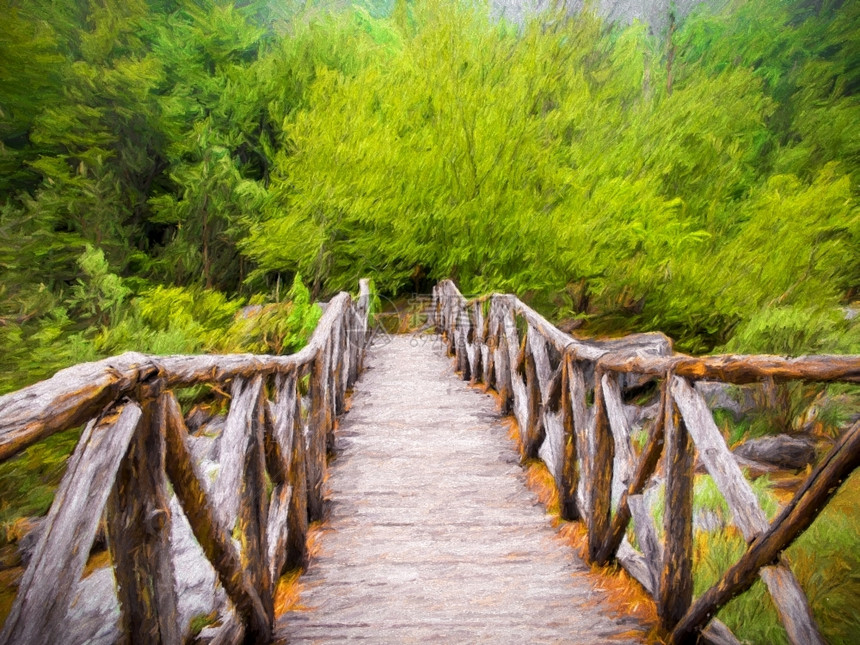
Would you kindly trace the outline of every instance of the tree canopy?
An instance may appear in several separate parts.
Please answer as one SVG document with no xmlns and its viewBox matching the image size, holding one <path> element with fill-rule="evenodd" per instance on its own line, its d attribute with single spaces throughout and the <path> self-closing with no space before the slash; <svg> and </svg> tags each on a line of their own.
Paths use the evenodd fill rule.
<svg viewBox="0 0 860 645">
<path fill-rule="evenodd" d="M 148 298 L 210 292 L 233 303 L 272 300 L 301 274 L 315 297 L 354 287 L 361 276 L 373 277 L 380 291 L 396 296 L 450 276 L 467 292 L 515 291 L 551 317 L 581 319 L 588 334 L 661 329 L 687 350 L 783 351 L 792 329 L 810 328 L 792 351 L 858 351 L 859 332 L 840 310 L 857 299 L 860 280 L 860 220 L 857 198 L 860 163 L 859 5 L 837 1 L 739 0 L 718 11 L 704 8 L 655 35 L 643 24 L 611 25 L 589 12 L 540 14 L 522 26 L 496 19 L 480 4 L 420 0 L 299 10 L 258 0 L 5 1 L 0 34 L 0 294 L 0 352 L 8 386 L 20 385 L 63 364 L 127 346 L 103 340 L 124 324 L 149 329 L 140 314 Z"/>
</svg>

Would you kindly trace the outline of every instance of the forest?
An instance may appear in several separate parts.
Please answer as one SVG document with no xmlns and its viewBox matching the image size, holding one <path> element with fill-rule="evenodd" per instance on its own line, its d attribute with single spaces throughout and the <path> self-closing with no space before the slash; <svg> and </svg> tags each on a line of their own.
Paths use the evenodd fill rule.
<svg viewBox="0 0 860 645">
<path fill-rule="evenodd" d="M 860 218 L 857 201 L 860 172 L 860 8 L 857 3 L 815 0 L 733 2 L 722 11 L 700 10 L 662 34 L 650 34 L 646 25 L 607 25 L 591 12 L 546 14 L 520 26 L 493 19 L 485 6 L 429 1 L 346 7 L 337 12 L 277 8 L 274 3 L 213 0 L 7 2 L 0 41 L 0 267 L 0 392 L 21 387 L 63 366 L 131 349 L 161 353 L 295 346 L 299 337 L 267 320 L 234 324 L 234 315 L 245 303 L 286 302 L 293 283 L 317 299 L 372 277 L 383 295 L 425 291 L 439 278 L 452 277 L 466 293 L 515 292 L 546 314 L 592 335 L 661 330 L 684 352 L 860 352 L 860 326 L 851 305 L 860 287 Z M 315 316 L 300 303 L 292 314 L 297 321 Z"/>
<path fill-rule="evenodd" d="M 646 24 L 609 24 L 590 9 L 569 13 L 561 6 L 519 24 L 500 19 L 483 3 L 421 0 L 322 5 L 250 0 L 4 0 L 0 28 L 0 395 L 47 377 L 63 367 L 132 350 L 157 354 L 247 351 L 284 354 L 302 346 L 321 314 L 315 303 L 370 277 L 378 293 L 393 300 L 428 291 L 438 279 L 453 278 L 464 293 L 514 292 L 543 315 L 587 337 L 661 330 L 689 353 L 860 353 L 860 5 L 842 0 L 729 0 L 718 7 L 703 6 L 657 33 Z M 53 489 L 35 487 L 26 508 L 46 508 Z M 75 441 L 69 434 L 46 450 L 65 455 Z M 28 456 L 55 477 L 57 467 L 45 454 Z M 854 595 L 822 608 L 837 617 Z M 0 507 L 0 522 L 16 517 Z"/>
</svg>

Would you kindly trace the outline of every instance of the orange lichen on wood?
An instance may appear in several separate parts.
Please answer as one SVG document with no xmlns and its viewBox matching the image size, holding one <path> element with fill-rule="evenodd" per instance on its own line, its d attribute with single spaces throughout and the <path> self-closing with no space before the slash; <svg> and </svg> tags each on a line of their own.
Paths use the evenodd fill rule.
<svg viewBox="0 0 860 645">
<path fill-rule="evenodd" d="M 599 587 L 605 594 L 611 610 L 621 616 L 633 616 L 649 630 L 645 633 L 639 632 L 627 633 L 618 636 L 642 638 L 648 643 L 661 643 L 657 625 L 656 603 L 640 584 L 618 565 L 601 566 L 593 565 L 590 570 L 599 582 Z M 562 520 L 559 514 L 559 498 L 554 479 L 544 463 L 539 460 L 526 460 L 524 464 L 526 483 L 546 508 L 551 517 L 552 525 L 557 528 L 560 538 L 564 540 L 582 560 L 586 559 L 588 548 L 588 533 L 583 521 L 569 522 Z M 508 438 L 516 444 L 520 456 L 523 452 L 518 424 L 512 416 L 507 416 L 502 419 L 502 424 L 506 427 Z M 501 403 L 501 398 L 494 390 L 488 391 L 498 403 Z"/>
</svg>

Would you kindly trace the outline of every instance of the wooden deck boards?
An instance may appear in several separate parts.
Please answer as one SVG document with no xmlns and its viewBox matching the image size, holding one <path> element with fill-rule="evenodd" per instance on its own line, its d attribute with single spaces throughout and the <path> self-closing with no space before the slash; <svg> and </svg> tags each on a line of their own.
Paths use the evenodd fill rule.
<svg viewBox="0 0 860 645">
<path fill-rule="evenodd" d="M 517 455 L 491 397 L 469 387 L 454 374 L 451 361 L 427 338 L 396 336 L 371 348 L 349 412 L 342 419 L 336 442 L 337 457 L 330 465 L 327 487 L 327 514 L 319 549 L 302 581 L 301 609 L 278 618 L 277 637 L 281 643 L 322 643 L 349 640 L 382 643 L 438 642 L 553 643 L 609 643 L 638 642 L 624 635 L 642 627 L 631 618 L 611 616 L 589 570 L 557 536 L 536 496 L 527 489 Z"/>
</svg>

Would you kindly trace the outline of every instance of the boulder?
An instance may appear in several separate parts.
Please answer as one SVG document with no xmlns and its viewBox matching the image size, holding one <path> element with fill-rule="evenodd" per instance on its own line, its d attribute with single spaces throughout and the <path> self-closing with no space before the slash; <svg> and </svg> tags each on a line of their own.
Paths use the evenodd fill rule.
<svg viewBox="0 0 860 645">
<path fill-rule="evenodd" d="M 735 420 L 739 420 L 745 414 L 756 407 L 754 389 L 760 386 L 742 386 L 730 385 L 715 381 L 697 381 L 695 385 L 696 390 L 702 395 L 711 409 L 723 409 L 731 412 Z"/>
<path fill-rule="evenodd" d="M 792 469 L 801 469 L 812 463 L 815 457 L 814 443 L 809 439 L 793 437 L 783 434 L 775 436 L 771 436 L 748 440 L 733 450 L 734 454 L 745 459 Z"/>
</svg>

